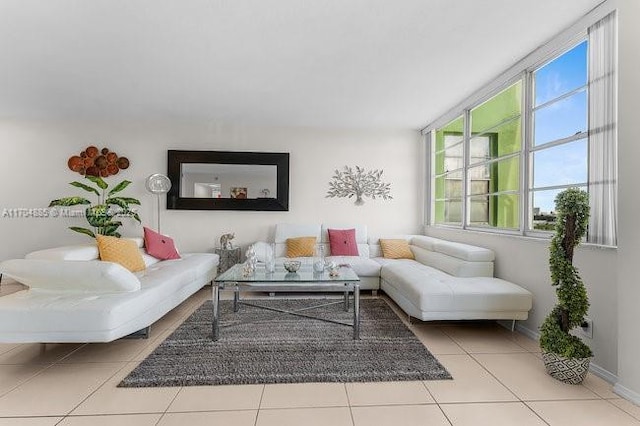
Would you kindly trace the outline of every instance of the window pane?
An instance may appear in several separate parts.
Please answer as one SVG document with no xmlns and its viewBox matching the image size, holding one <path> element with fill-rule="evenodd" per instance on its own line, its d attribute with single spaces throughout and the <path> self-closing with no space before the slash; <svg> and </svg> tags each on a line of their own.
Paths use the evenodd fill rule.
<svg viewBox="0 0 640 426">
<path fill-rule="evenodd" d="M 472 138 L 470 144 L 470 164 L 474 164 L 492 158 L 496 158 L 520 151 L 522 138 L 521 125 L 521 119 L 517 118 L 493 129 L 492 131 Z"/>
<path fill-rule="evenodd" d="M 587 182 L 588 178 L 588 147 L 587 138 L 542 150 L 533 153 L 533 188 L 563 185 L 567 185 Z"/>
<path fill-rule="evenodd" d="M 440 151 L 446 147 L 458 142 L 462 141 L 463 135 L 463 117 L 461 116 L 436 131 L 436 137 L 435 150 Z"/>
<path fill-rule="evenodd" d="M 460 199 L 455 200 L 440 200 L 435 202 L 435 222 L 439 224 L 451 224 L 460 225 L 462 217 L 462 203 Z"/>
<path fill-rule="evenodd" d="M 535 133 L 534 140 L 534 145 L 538 146 L 545 143 L 564 138 L 587 130 L 587 91 L 582 91 L 561 100 L 548 105 L 534 112 Z"/>
<path fill-rule="evenodd" d="M 495 126 L 508 119 L 520 115 L 521 111 L 521 105 L 522 83 L 518 82 L 471 111 L 471 133 L 474 134 L 480 133 Z"/>
<path fill-rule="evenodd" d="M 470 164 L 473 164 L 491 159 L 490 153 L 491 141 L 492 137 L 489 135 L 480 135 L 472 138 L 470 144 Z"/>
<path fill-rule="evenodd" d="M 554 228 L 556 217 L 554 213 L 555 207 L 555 196 L 564 189 L 555 189 L 557 190 L 535 191 L 532 192 L 531 203 L 532 208 L 531 215 L 533 222 L 531 228 L 535 230 L 552 231 Z"/>
<path fill-rule="evenodd" d="M 535 105 L 537 106 L 554 99 L 560 96 L 587 84 L 587 51 L 588 43 L 585 41 L 574 48 L 539 69 L 534 73 L 535 85 Z"/>
<path fill-rule="evenodd" d="M 463 168 L 464 166 L 463 148 L 463 144 L 457 144 L 453 148 L 442 151 L 435 154 L 435 174 L 442 174 L 451 171 Z"/>
<path fill-rule="evenodd" d="M 472 225 L 479 225 L 511 229 L 519 229 L 519 222 L 520 196 L 517 194 L 500 194 L 502 195 L 479 196 L 470 197 L 471 212 L 471 216 L 470 220 Z M 486 209 L 486 217 L 481 214 Z"/>
<path fill-rule="evenodd" d="M 469 204 L 470 212 L 470 225 L 488 225 L 489 221 L 489 206 L 488 197 L 472 197 Z"/>
<path fill-rule="evenodd" d="M 454 198 L 462 198 L 462 172 L 455 172 L 441 176 L 435 178 L 435 199 Z"/>
<path fill-rule="evenodd" d="M 462 150 L 462 144 L 461 144 L 451 149 L 444 151 L 445 155 L 444 164 L 445 169 L 444 172 L 448 172 L 454 170 L 460 169 L 464 167 L 464 160 Z"/>
<path fill-rule="evenodd" d="M 462 134 L 454 133 L 456 134 L 450 133 L 452 134 L 445 134 L 444 137 L 444 148 L 446 149 L 451 147 L 462 143 L 463 138 Z"/>
<path fill-rule="evenodd" d="M 518 191 L 520 187 L 520 162 L 519 157 L 512 157 L 508 159 L 470 168 L 468 174 L 470 182 L 469 190 L 471 195 L 510 191 Z"/>
<path fill-rule="evenodd" d="M 531 229 L 545 231 L 553 231 L 556 219 L 555 210 L 555 197 L 565 189 L 561 189 L 534 191 L 531 194 L 531 216 L 532 220 Z M 586 186 L 581 186 L 582 189 L 587 190 Z"/>
</svg>

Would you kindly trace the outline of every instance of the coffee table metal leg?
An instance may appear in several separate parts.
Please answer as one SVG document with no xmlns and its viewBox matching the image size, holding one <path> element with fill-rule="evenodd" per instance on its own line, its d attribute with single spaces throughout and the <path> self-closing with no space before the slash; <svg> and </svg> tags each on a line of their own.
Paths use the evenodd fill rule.
<svg viewBox="0 0 640 426">
<path fill-rule="evenodd" d="M 236 285 L 234 291 L 234 295 L 233 310 L 234 312 L 238 312 L 239 308 L 239 298 L 240 290 L 238 285 Z"/>
<path fill-rule="evenodd" d="M 213 313 L 212 326 L 212 340 L 216 342 L 219 338 L 219 287 L 217 283 L 213 283 L 212 288 L 213 293 L 212 296 Z"/>
<path fill-rule="evenodd" d="M 345 312 L 348 312 L 349 308 L 349 290 L 345 290 L 344 293 L 344 308 Z M 348 288 L 348 284 L 344 284 L 346 285 L 344 286 Z"/>
<path fill-rule="evenodd" d="M 354 313 L 353 336 L 353 340 L 360 340 L 360 314 L 359 310 L 360 298 L 360 290 L 359 283 L 355 283 L 353 291 L 354 295 Z"/>
</svg>

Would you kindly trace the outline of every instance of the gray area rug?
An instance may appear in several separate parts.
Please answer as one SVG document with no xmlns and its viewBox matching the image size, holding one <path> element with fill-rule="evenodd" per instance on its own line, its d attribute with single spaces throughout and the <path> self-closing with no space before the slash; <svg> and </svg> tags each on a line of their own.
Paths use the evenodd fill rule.
<svg viewBox="0 0 640 426">
<path fill-rule="evenodd" d="M 209 300 L 199 308 L 149 356 L 120 383 L 119 387 L 139 387 L 320 382 L 362 382 L 451 379 L 450 374 L 401 321 L 383 299 L 362 299 L 361 304 L 361 341 L 352 341 L 352 328 L 242 305 L 238 313 L 233 313 L 231 301 L 221 301 L 221 318 L 220 340 L 214 343 L 211 339 L 212 304 Z M 249 302 L 281 309 L 294 310 L 328 302 L 326 299 L 262 299 Z M 345 312 L 341 303 L 305 310 L 305 314 L 328 318 L 348 323 L 352 322 L 352 312 Z"/>
</svg>

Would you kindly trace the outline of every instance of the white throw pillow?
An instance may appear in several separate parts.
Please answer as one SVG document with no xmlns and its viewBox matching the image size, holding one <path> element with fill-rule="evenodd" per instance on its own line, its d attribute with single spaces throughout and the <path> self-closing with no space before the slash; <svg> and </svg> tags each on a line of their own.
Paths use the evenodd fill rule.
<svg viewBox="0 0 640 426">
<path fill-rule="evenodd" d="M 30 253 L 25 256 L 25 259 L 56 260 L 84 261 L 95 260 L 99 259 L 99 251 L 96 243 L 84 244 L 80 245 L 64 246 L 41 250 L 35 251 Z M 123 239 L 134 241 L 138 248 L 144 247 L 144 239 L 140 237 L 123 237 Z"/>
<path fill-rule="evenodd" d="M 94 242 L 93 244 L 89 244 L 69 246 L 65 246 L 35 251 L 26 255 L 24 259 L 53 260 L 84 261 L 96 260 L 99 259 L 99 253 L 97 245 Z"/>
<path fill-rule="evenodd" d="M 95 260 L 87 261 L 25 259 L 13 259 L 0 263 L 0 272 L 33 289 L 63 292 L 88 293 L 112 293 L 131 292 L 139 290 L 141 286 L 139 279 L 131 272 L 119 264 Z"/>
<path fill-rule="evenodd" d="M 139 249 L 146 267 L 148 268 L 148 267 L 160 262 L 160 259 L 154 257 L 148 254 L 144 248 Z"/>
<path fill-rule="evenodd" d="M 135 242 L 139 249 L 144 247 L 144 238 L 140 237 L 121 237 L 124 239 L 131 240 Z"/>
</svg>

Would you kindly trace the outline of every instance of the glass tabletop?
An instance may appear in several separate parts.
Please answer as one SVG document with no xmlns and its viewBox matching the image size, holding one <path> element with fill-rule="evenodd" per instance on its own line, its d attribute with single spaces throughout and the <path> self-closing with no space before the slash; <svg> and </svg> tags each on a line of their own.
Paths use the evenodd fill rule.
<svg viewBox="0 0 640 426">
<path fill-rule="evenodd" d="M 330 276 L 327 270 L 321 273 L 313 271 L 312 265 L 308 264 L 302 264 L 299 270 L 295 273 L 287 272 L 282 264 L 278 262 L 273 273 L 267 273 L 264 265 L 258 265 L 253 274 L 248 275 L 244 273 L 244 264 L 236 264 L 222 274 L 215 278 L 215 282 L 326 282 L 337 281 L 341 282 L 360 281 L 357 275 L 349 265 L 341 265 L 337 276 Z"/>
</svg>

